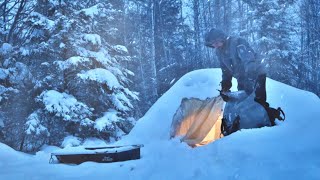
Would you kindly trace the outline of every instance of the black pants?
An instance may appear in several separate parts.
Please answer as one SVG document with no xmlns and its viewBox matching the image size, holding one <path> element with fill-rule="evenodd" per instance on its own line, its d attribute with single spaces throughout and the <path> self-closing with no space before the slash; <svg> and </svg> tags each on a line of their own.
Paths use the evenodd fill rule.
<svg viewBox="0 0 320 180">
<path fill-rule="evenodd" d="M 238 79 L 238 87 L 237 87 L 239 91 L 242 90 L 244 90 L 247 94 L 251 94 L 254 90 L 255 92 L 255 96 L 256 100 L 263 102 L 266 102 L 266 74 L 262 74 L 258 76 L 256 80 L 252 80 L 246 79 L 244 78 L 239 81 Z"/>
<path fill-rule="evenodd" d="M 266 94 L 266 74 L 261 74 L 263 75 L 259 75 L 256 81 L 255 88 L 256 99 L 266 102 L 267 97 Z"/>
</svg>

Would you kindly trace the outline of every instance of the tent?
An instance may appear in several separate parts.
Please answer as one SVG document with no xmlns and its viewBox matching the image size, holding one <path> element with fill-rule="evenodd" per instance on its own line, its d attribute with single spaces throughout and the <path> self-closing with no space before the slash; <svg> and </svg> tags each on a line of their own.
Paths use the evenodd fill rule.
<svg viewBox="0 0 320 180">
<path fill-rule="evenodd" d="M 220 96 L 212 98 L 207 98 L 206 100 L 202 100 L 195 98 L 189 98 L 191 99 L 184 98 L 181 103 L 173 118 L 170 134 L 171 138 L 179 136 L 182 136 L 182 141 L 193 147 L 207 144 L 221 137 L 221 121 L 223 114 L 223 110 L 224 102 Z"/>
</svg>

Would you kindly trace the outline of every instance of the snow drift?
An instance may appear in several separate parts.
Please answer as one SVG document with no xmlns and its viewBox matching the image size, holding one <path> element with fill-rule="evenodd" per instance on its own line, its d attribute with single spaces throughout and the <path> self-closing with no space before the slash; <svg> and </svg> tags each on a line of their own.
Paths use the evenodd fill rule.
<svg viewBox="0 0 320 180">
<path fill-rule="evenodd" d="M 182 78 L 150 108 L 144 117 L 140 119 L 130 134 L 115 144 L 142 144 L 146 145 L 141 150 L 142 159 L 138 160 L 107 164 L 101 164 L 89 162 L 76 166 L 57 164 L 48 164 L 50 153 L 57 148 L 52 147 L 44 149 L 33 156 L 25 155 L 15 151 L 1 143 L 0 150 L 0 179 L 19 179 L 24 178 L 29 179 L 64 179 L 69 178 L 86 179 L 90 178 L 99 179 L 202 179 L 212 179 L 216 178 L 227 179 L 320 179 L 320 149 L 318 128 L 320 124 L 320 99 L 314 94 L 291 87 L 267 78 L 267 89 L 268 101 L 272 107 L 282 107 L 286 114 L 286 122 L 280 122 L 274 127 L 265 127 L 257 129 L 242 130 L 202 147 L 192 148 L 180 141 L 178 137 L 169 141 L 172 118 L 184 97 L 192 97 L 204 99 L 218 95 L 219 83 L 221 79 L 221 73 L 219 69 L 206 69 L 189 73 Z M 237 82 L 233 81 L 234 88 Z M 12 159 L 8 161 L 7 157 Z"/>
</svg>

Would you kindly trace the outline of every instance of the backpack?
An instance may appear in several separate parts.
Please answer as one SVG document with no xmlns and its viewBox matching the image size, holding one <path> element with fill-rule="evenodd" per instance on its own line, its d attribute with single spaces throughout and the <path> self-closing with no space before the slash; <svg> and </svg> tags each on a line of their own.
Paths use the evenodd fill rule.
<svg viewBox="0 0 320 180">
<path fill-rule="evenodd" d="M 248 95 L 243 91 L 239 91 L 237 92 L 228 92 L 227 95 L 229 97 L 229 101 L 226 103 L 221 124 L 221 133 L 226 136 L 241 129 L 245 129 L 258 128 L 266 126 L 275 126 L 275 119 L 285 121 L 285 115 L 282 109 L 279 106 L 277 109 L 270 107 L 268 103 L 264 105 L 259 103 L 254 100 L 254 93 Z"/>
</svg>

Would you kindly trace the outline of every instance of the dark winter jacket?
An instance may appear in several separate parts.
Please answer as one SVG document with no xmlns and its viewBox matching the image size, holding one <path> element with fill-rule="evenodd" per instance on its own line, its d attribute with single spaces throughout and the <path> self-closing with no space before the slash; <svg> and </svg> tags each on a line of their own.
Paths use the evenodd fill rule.
<svg viewBox="0 0 320 180">
<path fill-rule="evenodd" d="M 221 47 L 216 49 L 216 53 L 219 60 L 222 71 L 222 82 L 231 82 L 232 77 L 236 78 L 238 82 L 238 90 L 244 90 L 248 93 L 252 93 L 254 89 L 256 80 L 259 75 L 266 74 L 266 72 L 260 61 L 257 58 L 255 53 L 246 40 L 238 37 L 227 37 L 224 41 L 224 45 Z"/>
</svg>

